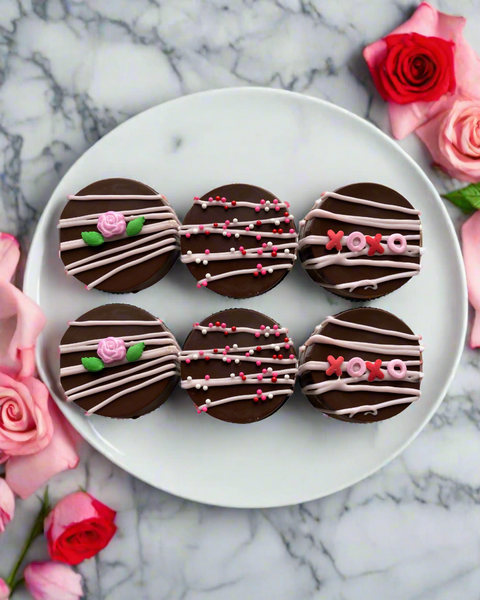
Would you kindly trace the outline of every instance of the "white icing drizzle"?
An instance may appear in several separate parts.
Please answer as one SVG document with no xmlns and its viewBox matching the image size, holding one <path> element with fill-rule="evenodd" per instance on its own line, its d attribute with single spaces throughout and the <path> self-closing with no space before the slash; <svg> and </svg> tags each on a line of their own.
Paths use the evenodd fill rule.
<svg viewBox="0 0 480 600">
<path fill-rule="evenodd" d="M 149 378 L 145 382 L 129 387 L 125 390 L 113 395 L 87 411 L 87 415 L 93 414 L 108 404 L 125 395 L 148 386 L 156 382 L 179 374 L 179 362 L 178 358 L 180 347 L 171 332 L 166 331 L 152 333 L 116 336 L 124 341 L 127 348 L 143 340 L 146 346 L 156 346 L 150 350 L 145 350 L 137 361 L 130 362 L 125 359 L 104 365 L 106 369 L 130 364 L 130 368 L 108 375 L 100 374 L 91 381 L 66 391 L 66 402 L 71 402 L 142 379 Z M 143 326 L 160 325 L 160 320 L 152 321 L 130 320 L 98 320 L 96 321 L 74 321 L 69 323 L 70 326 L 129 326 L 134 325 Z M 102 338 L 97 338 L 74 343 L 60 345 L 60 353 L 83 352 L 95 352 Z M 70 367 L 65 367 L 60 370 L 61 378 L 88 372 L 89 371 L 81 363 Z"/>
<path fill-rule="evenodd" d="M 241 260 L 245 259 L 256 260 L 261 264 L 262 260 L 268 260 L 269 264 L 262 268 L 238 269 L 204 277 L 198 281 L 197 287 L 207 286 L 209 282 L 227 278 L 238 275 L 253 274 L 264 276 L 278 270 L 291 270 L 296 259 L 296 251 L 298 244 L 298 237 L 296 231 L 290 232 L 290 229 L 294 230 L 294 215 L 265 218 L 261 219 L 255 211 L 251 221 L 231 221 L 219 222 L 216 228 L 214 223 L 181 225 L 179 230 L 180 236 L 190 237 L 194 235 L 211 234 L 222 235 L 230 239 L 234 236 L 235 241 L 244 236 L 251 237 L 261 235 L 261 238 L 292 239 L 291 243 L 275 245 L 270 241 L 266 247 L 246 248 L 245 254 L 238 250 L 213 253 L 208 252 L 198 253 L 182 254 L 181 261 L 186 264 L 195 263 L 206 265 L 215 261 Z M 194 204 L 199 204 L 205 209 L 217 206 L 227 206 L 233 209 L 240 207 L 247 207 L 266 212 L 290 208 L 288 203 L 266 201 L 262 204 L 251 202 L 238 201 L 233 204 L 225 199 L 220 201 L 204 200 L 195 197 Z M 259 231 L 258 226 L 276 224 L 279 228 L 281 223 L 285 223 L 289 231 L 281 233 Z M 270 260 L 289 259 L 289 263 L 271 264 Z M 272 250 L 276 252 L 276 256 L 271 255 Z M 253 226 L 253 230 L 248 228 Z M 231 243 L 235 243 L 232 238 Z"/>
<path fill-rule="evenodd" d="M 289 387 L 273 391 L 267 391 L 261 394 L 256 393 L 232 396 L 215 401 L 208 400 L 197 408 L 197 413 L 206 412 L 208 408 L 232 402 L 257 398 L 271 399 L 276 395 L 292 395 L 299 364 L 294 356 L 294 345 L 291 339 L 277 343 L 265 344 L 258 343 L 258 337 L 254 337 L 253 346 L 237 347 L 226 346 L 216 348 L 201 350 L 182 350 L 179 354 L 179 361 L 188 363 L 207 358 L 232 363 L 236 366 L 242 362 L 255 362 L 260 361 L 261 365 L 274 364 L 279 368 L 269 367 L 264 367 L 261 371 L 245 375 L 243 380 L 242 376 L 232 373 L 231 377 L 212 378 L 208 377 L 197 379 L 183 379 L 181 385 L 183 389 L 201 389 L 206 392 L 211 387 L 221 387 L 235 385 L 256 385 L 261 389 L 262 385 L 285 385 Z M 226 331 L 231 334 L 240 333 L 247 333 L 253 336 L 258 333 L 262 336 L 278 334 L 283 335 L 288 334 L 288 329 L 279 327 L 275 330 L 271 327 L 260 328 L 238 327 L 233 331 L 231 327 L 212 326 L 196 324 L 192 328 L 205 334 Z M 270 357 L 262 357 L 258 353 L 264 350 L 274 350 L 279 353 L 283 347 L 289 353 L 282 359 Z M 246 352 L 246 356 L 238 352 Z M 272 377 L 277 379 L 272 382 Z"/>
<path fill-rule="evenodd" d="M 109 238 L 105 238 L 105 243 L 113 242 L 125 239 L 131 240 L 131 242 L 106 251 L 97 251 L 90 256 L 66 266 L 66 273 L 70 276 L 89 270 L 94 269 L 147 252 L 147 255 L 139 259 L 129 260 L 126 264 L 116 268 L 86 285 L 86 289 L 90 290 L 119 272 L 152 259 L 163 254 L 178 250 L 180 246 L 179 228 L 180 224 L 179 220 L 171 206 L 169 204 L 143 209 L 136 209 L 117 211 L 124 215 L 126 221 L 132 221 L 140 215 L 144 216 L 147 221 L 152 220 L 160 222 L 144 225 L 138 235 L 130 237 L 126 233 Z M 153 195 L 114 195 L 68 196 L 68 200 L 150 200 L 158 202 L 159 199 L 166 200 L 161 194 Z M 60 220 L 57 226 L 61 229 L 80 226 L 96 227 L 98 220 L 102 213 L 94 213 Z M 60 243 L 60 253 L 78 248 L 89 247 L 82 238 Z M 154 245 L 148 242 L 159 239 Z M 153 232 L 157 235 L 144 237 Z"/>
<path fill-rule="evenodd" d="M 340 340 L 320 333 L 325 326 L 330 323 L 334 325 L 362 331 L 414 341 L 420 340 L 422 336 L 352 322 L 329 316 L 319 325 L 315 329 L 314 333 L 300 349 L 300 365 L 298 369 L 299 375 L 309 371 L 325 371 L 329 368 L 330 364 L 324 361 L 304 361 L 308 347 L 314 344 L 322 344 L 377 354 L 400 356 L 417 356 L 418 360 L 404 360 L 406 367 L 421 366 L 421 357 L 424 347 L 420 345 L 385 344 L 362 342 L 347 340 Z M 377 414 L 379 409 L 391 406 L 413 402 L 420 398 L 420 390 L 413 388 L 382 385 L 380 381 L 399 381 L 389 375 L 386 370 L 380 369 L 384 377 L 374 383 L 368 382 L 369 371 L 358 377 L 340 377 L 306 385 L 301 389 L 304 394 L 320 395 L 332 391 L 350 392 L 367 391 L 373 393 L 389 393 L 409 396 L 404 398 L 398 398 L 375 405 L 366 405 L 333 411 L 321 409 L 324 413 L 340 415 L 349 415 L 350 418 L 360 412 Z M 400 381 L 408 382 L 422 381 L 423 375 L 422 371 L 407 370 L 406 377 Z M 343 374 L 348 369 L 345 360 L 340 367 Z M 390 361 L 381 362 L 381 367 L 386 367 Z"/>
<path fill-rule="evenodd" d="M 405 271 L 379 278 L 361 280 L 340 284 L 322 284 L 325 288 L 336 289 L 347 289 L 352 292 L 359 287 L 376 289 L 380 283 L 393 280 L 412 277 L 419 274 L 422 265 L 413 262 L 381 260 L 374 258 L 360 259 L 361 255 L 368 255 L 369 245 L 362 250 L 353 252 L 345 252 L 339 251 L 322 256 L 308 259 L 301 264 L 306 269 L 320 269 L 333 265 L 338 265 L 347 267 L 358 266 L 366 266 L 401 269 Z M 369 200 L 339 194 L 332 192 L 325 192 L 315 203 L 313 208 L 300 223 L 301 235 L 305 230 L 307 221 L 314 218 L 325 218 L 356 225 L 374 227 L 379 229 L 406 230 L 416 230 L 420 232 L 422 228 L 420 220 L 394 219 L 384 219 L 334 213 L 319 208 L 328 197 L 354 204 L 360 204 L 391 211 L 414 215 L 420 215 L 420 211 L 416 209 L 376 202 Z M 299 249 L 303 248 L 308 245 L 326 245 L 331 239 L 327 236 L 320 236 L 310 235 L 301 237 L 298 245 Z M 417 245 L 407 245 L 405 256 L 418 257 L 423 254 L 424 249 Z M 420 235 L 405 235 L 406 240 L 420 240 Z M 384 254 L 399 256 L 384 245 Z M 340 242 L 342 247 L 347 245 L 347 236 L 343 236 Z M 389 236 L 384 234 L 381 241 L 386 241 Z"/>
</svg>

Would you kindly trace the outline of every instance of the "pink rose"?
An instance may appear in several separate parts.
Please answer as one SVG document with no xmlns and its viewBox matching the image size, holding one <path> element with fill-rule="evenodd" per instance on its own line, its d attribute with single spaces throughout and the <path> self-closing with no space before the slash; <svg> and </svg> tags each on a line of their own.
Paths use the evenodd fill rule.
<svg viewBox="0 0 480 600">
<path fill-rule="evenodd" d="M 480 255 L 479 251 L 480 245 L 480 211 L 476 211 L 462 226 L 462 245 L 464 261 L 466 271 L 468 292 L 469 301 L 475 310 L 475 316 L 470 339 L 470 347 L 475 348 L 480 347 Z"/>
<path fill-rule="evenodd" d="M 0 478 L 0 533 L 4 533 L 6 525 L 13 519 L 15 509 L 15 502 L 14 495 L 11 489 L 7 483 L 4 478 Z M 0 600 L 2 597 L 0 593 Z"/>
<path fill-rule="evenodd" d="M 97 353 L 104 363 L 111 363 L 116 361 L 120 361 L 124 359 L 126 355 L 126 348 L 125 343 L 122 339 L 113 337 L 109 337 L 101 340 L 98 345 Z"/>
<path fill-rule="evenodd" d="M 15 273 L 20 256 L 19 244 L 13 236 L 0 232 L 0 368 L 11 376 L 30 377 L 35 371 L 35 346 L 37 338 L 45 325 L 45 318 L 39 307 L 10 282 Z"/>
<path fill-rule="evenodd" d="M 48 408 L 49 393 L 44 384 L 31 376 L 18 381 L 0 371 L 0 463 L 4 461 L 11 456 L 29 455 L 40 451 L 49 444 L 53 434 L 53 424 Z"/>
<path fill-rule="evenodd" d="M 459 95 L 476 96 L 480 94 L 479 86 L 480 76 L 480 60 L 464 38 L 462 32 L 466 22 L 464 18 L 445 14 L 438 11 L 429 4 L 424 2 L 416 10 L 410 19 L 392 31 L 391 34 L 417 33 L 429 37 L 435 37 L 454 42 L 454 64 L 457 86 L 456 91 Z M 408 104 L 388 103 L 389 113 L 393 136 L 399 140 L 405 137 L 420 125 L 440 112 L 451 97 L 450 93 L 437 100 L 428 102 L 424 101 L 412 102 Z M 372 75 L 375 85 L 379 88 L 379 69 L 387 57 L 388 49 L 386 39 L 381 39 L 366 47 L 363 54 Z"/>
<path fill-rule="evenodd" d="M 113 211 L 109 211 L 99 216 L 97 224 L 97 228 L 102 234 L 106 238 L 124 234 L 126 230 L 126 221 L 124 215 L 118 212 Z"/>
<path fill-rule="evenodd" d="M 416 130 L 416 134 L 424 142 L 432 156 L 435 163 L 451 176 L 462 180 L 475 183 L 480 181 L 480 99 L 474 100 L 463 98 L 455 99 L 450 108 L 441 112 Z"/>
<path fill-rule="evenodd" d="M 74 572 L 69 566 L 55 562 L 37 562 L 29 565 L 25 568 L 24 575 L 26 587 L 35 600 L 77 600 L 83 596 L 81 575 Z"/>
<path fill-rule="evenodd" d="M 117 529 L 114 523 L 116 512 L 100 502 L 87 493 L 83 492 L 76 492 L 62 499 L 46 518 L 44 528 L 48 543 L 50 556 L 55 560 L 65 562 L 71 565 L 76 565 L 87 559 L 96 555 L 109 544 Z"/>
<path fill-rule="evenodd" d="M 6 465 L 6 481 L 14 492 L 22 498 L 27 498 L 46 483 L 51 477 L 68 469 L 74 469 L 78 465 L 79 459 L 76 449 L 76 445 L 81 439 L 79 435 L 70 425 L 50 396 L 48 405 L 53 424 L 53 436 L 49 444 L 41 451 L 32 455 L 14 456 L 9 459 Z"/>
<path fill-rule="evenodd" d="M 9 600 L 10 590 L 8 586 L 3 579 L 0 578 L 0 600 Z"/>
</svg>

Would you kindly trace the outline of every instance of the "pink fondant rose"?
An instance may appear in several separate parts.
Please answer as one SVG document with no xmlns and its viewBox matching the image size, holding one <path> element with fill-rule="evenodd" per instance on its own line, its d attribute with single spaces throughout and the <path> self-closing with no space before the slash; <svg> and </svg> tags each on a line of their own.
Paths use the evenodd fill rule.
<svg viewBox="0 0 480 600">
<path fill-rule="evenodd" d="M 81 575 L 74 572 L 69 566 L 56 562 L 37 562 L 29 565 L 25 568 L 24 575 L 26 587 L 35 600 L 78 600 L 83 597 L 82 584 L 82 579 Z"/>
<path fill-rule="evenodd" d="M 104 363 L 111 363 L 115 361 L 120 361 L 124 359 L 126 355 L 126 351 L 125 342 L 121 339 L 113 337 L 109 337 L 104 339 L 99 342 L 97 352 L 98 356 L 102 359 Z"/>
<path fill-rule="evenodd" d="M 118 212 L 109 211 L 99 216 L 97 224 L 97 228 L 100 232 L 106 238 L 124 234 L 126 230 L 126 221 L 124 215 Z"/>
<path fill-rule="evenodd" d="M 480 181 L 480 100 L 461 99 L 454 100 L 450 109 L 441 112 L 435 117 L 417 129 L 416 133 L 428 148 L 435 162 L 439 166 L 451 176 L 459 179 L 475 183 Z"/>
</svg>

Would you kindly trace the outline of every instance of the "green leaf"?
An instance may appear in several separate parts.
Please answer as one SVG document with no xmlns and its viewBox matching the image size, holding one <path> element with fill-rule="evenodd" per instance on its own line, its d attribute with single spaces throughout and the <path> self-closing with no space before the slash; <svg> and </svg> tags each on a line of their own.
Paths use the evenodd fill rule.
<svg viewBox="0 0 480 600">
<path fill-rule="evenodd" d="M 139 359 L 143 353 L 145 347 L 145 343 L 141 342 L 140 342 L 129 348 L 126 355 L 127 361 L 131 362 L 135 361 Z"/>
<path fill-rule="evenodd" d="M 103 236 L 99 232 L 91 231 L 89 232 L 81 232 L 81 236 L 84 242 L 90 246 L 94 246 L 93 247 L 102 245 L 105 241 Z"/>
<path fill-rule="evenodd" d="M 129 222 L 126 229 L 126 232 L 128 236 L 134 236 L 140 233 L 140 232 L 143 227 L 145 220 L 145 216 L 141 216 Z"/>
<path fill-rule="evenodd" d="M 82 364 L 88 371 L 93 372 L 98 372 L 104 370 L 105 366 L 102 360 L 96 357 L 85 357 L 81 359 Z"/>
<path fill-rule="evenodd" d="M 475 184 L 471 184 L 465 187 L 443 195 L 447 199 L 461 209 L 463 212 L 468 214 L 474 210 L 480 209 L 480 183 Z"/>
</svg>

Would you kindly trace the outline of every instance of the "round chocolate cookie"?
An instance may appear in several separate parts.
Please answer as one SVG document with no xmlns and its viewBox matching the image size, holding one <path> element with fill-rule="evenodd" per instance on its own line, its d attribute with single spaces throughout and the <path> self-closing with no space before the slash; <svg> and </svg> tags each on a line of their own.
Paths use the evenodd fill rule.
<svg viewBox="0 0 480 600">
<path fill-rule="evenodd" d="M 420 399 L 420 385 L 422 377 L 422 354 L 423 348 L 420 344 L 421 336 L 415 335 L 404 322 L 392 314 L 383 310 L 371 308 L 354 308 L 325 319 L 318 327 L 300 350 L 299 376 L 303 392 L 314 407 L 339 420 L 358 423 L 376 422 L 390 418 L 400 413 L 411 403 Z"/>
<path fill-rule="evenodd" d="M 180 355 L 182 383 L 197 407 L 197 413 L 206 412 L 217 419 L 234 423 L 252 423 L 270 416 L 282 406 L 293 392 L 297 371 L 297 360 L 293 342 L 288 336 L 288 329 L 282 327 L 272 319 L 258 312 L 246 309 L 230 309 L 212 315 L 199 323 L 195 323 Z"/>
<path fill-rule="evenodd" d="M 218 294 L 234 298 L 244 298 L 255 297 L 268 291 L 278 284 L 287 274 L 296 260 L 297 236 L 293 215 L 289 211 L 289 203 L 280 201 L 271 193 L 261 188 L 245 184 L 232 184 L 219 187 L 194 200 L 194 205 L 187 214 L 180 229 L 182 260 L 197 280 L 197 288 L 207 287 Z"/>
<path fill-rule="evenodd" d="M 334 192 L 324 192 L 300 225 L 299 253 L 303 266 L 313 280 L 335 294 L 349 299 L 366 300 L 381 297 L 401 287 L 412 277 L 419 273 L 422 250 L 422 226 L 419 218 L 420 212 L 414 209 L 408 200 L 392 189 L 376 183 L 356 183 L 338 189 Z"/>
<path fill-rule="evenodd" d="M 98 181 L 84 188 L 76 195 L 70 195 L 58 223 L 60 234 L 60 256 L 65 266 L 66 274 L 75 277 L 83 283 L 88 290 L 95 288 L 106 292 L 117 293 L 137 292 L 154 284 L 166 275 L 178 258 L 179 248 L 178 218 L 166 199 L 150 187 L 137 181 L 123 178 L 113 178 Z"/>
<path fill-rule="evenodd" d="M 90 414 L 95 413 L 104 416 L 118 418 L 135 418 L 153 411 L 167 400 L 177 385 L 179 378 L 179 347 L 173 335 L 162 321 L 141 308 L 126 304 L 108 304 L 89 311 L 70 324 L 61 341 L 60 350 L 60 382 L 67 402 L 74 402 Z"/>
</svg>

